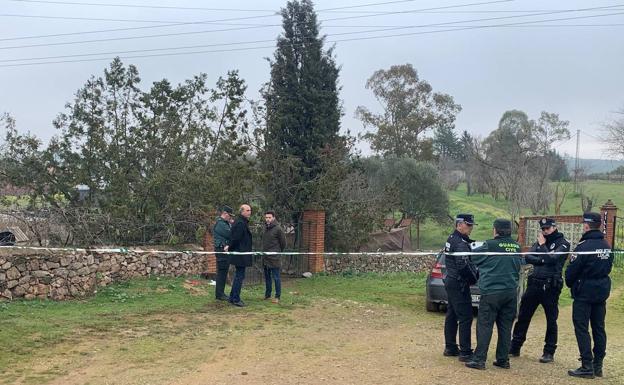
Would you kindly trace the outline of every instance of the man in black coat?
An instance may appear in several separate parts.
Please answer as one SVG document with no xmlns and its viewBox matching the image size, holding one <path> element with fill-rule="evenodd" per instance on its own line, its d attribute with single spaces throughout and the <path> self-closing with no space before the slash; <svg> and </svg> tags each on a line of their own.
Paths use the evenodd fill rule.
<svg viewBox="0 0 624 385">
<path fill-rule="evenodd" d="M 228 251 L 233 252 L 252 252 L 252 235 L 249 228 L 249 219 L 252 213 L 251 207 L 247 204 L 242 204 L 239 210 L 239 216 L 232 227 L 230 237 L 230 242 Z M 240 295 L 245 275 L 245 269 L 252 265 L 252 254 L 247 254 L 243 255 L 239 254 L 232 254 L 230 257 L 230 264 L 235 266 L 235 273 L 229 298 L 229 302 L 236 306 L 244 307 L 245 303 L 241 300 Z"/>
<path fill-rule="evenodd" d="M 455 231 L 448 237 L 445 247 L 446 276 L 444 278 L 444 283 L 447 294 L 448 303 L 444 327 L 445 345 L 443 356 L 459 356 L 459 361 L 466 362 L 472 357 L 471 338 L 471 327 L 473 318 L 472 309 L 472 300 L 470 292 L 470 285 L 476 283 L 476 277 L 471 276 L 470 271 L 473 267 L 469 256 L 458 256 L 447 253 L 464 252 L 470 252 L 472 241 L 469 237 L 474 225 L 474 218 L 472 214 L 458 214 L 455 219 Z M 459 330 L 459 349 L 457 343 L 457 336 Z"/>
<path fill-rule="evenodd" d="M 597 213 L 590 212 L 583 215 L 583 226 L 584 234 L 570 257 L 570 262 L 565 273 L 565 281 L 567 286 L 571 288 L 571 294 L 573 298 L 573 306 L 572 317 L 582 364 L 578 369 L 567 371 L 570 376 L 587 378 L 602 377 L 603 373 L 603 360 L 605 356 L 607 339 L 605 327 L 606 301 L 610 294 L 611 282 L 609 275 L 611 271 L 613 262 L 613 254 L 610 246 L 604 238 L 604 234 L 600 231 L 601 223 L 601 216 Z M 589 325 L 591 323 L 594 347 L 592 352 L 592 339 L 589 333 Z M 593 252 L 586 254 L 582 252 Z"/>
<path fill-rule="evenodd" d="M 224 290 L 229 267 L 229 260 L 228 255 L 223 253 L 228 251 L 229 247 L 231 228 L 230 220 L 233 213 L 232 207 L 227 206 L 222 206 L 220 217 L 217 217 L 213 230 L 214 248 L 216 255 L 217 274 L 216 278 L 215 295 L 216 299 L 226 301 L 230 299 L 225 295 Z"/>
<path fill-rule="evenodd" d="M 558 333 L 557 319 L 559 314 L 558 301 L 563 285 L 562 270 L 570 249 L 570 244 L 565 238 L 563 234 L 558 231 L 556 221 L 552 218 L 543 218 L 539 220 L 541 230 L 537 240 L 531 247 L 530 252 L 553 253 L 549 255 L 543 254 L 526 256 L 526 262 L 534 265 L 533 273 L 528 277 L 527 288 L 522 297 L 517 321 L 514 327 L 511 344 L 510 355 L 517 357 L 525 340 L 532 317 L 539 305 L 543 307 L 547 322 L 543 354 L 539 361 L 543 363 L 553 362 L 557 345 Z"/>
</svg>

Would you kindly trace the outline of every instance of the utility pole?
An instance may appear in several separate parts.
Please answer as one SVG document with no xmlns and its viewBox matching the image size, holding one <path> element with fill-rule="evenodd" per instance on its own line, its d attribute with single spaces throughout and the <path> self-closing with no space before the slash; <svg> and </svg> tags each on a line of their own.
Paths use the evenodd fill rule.
<svg viewBox="0 0 624 385">
<path fill-rule="evenodd" d="M 576 148 L 575 168 L 574 171 L 574 184 L 575 192 L 578 193 L 578 183 L 580 168 L 579 159 L 580 133 L 580 129 L 577 129 Z"/>
</svg>

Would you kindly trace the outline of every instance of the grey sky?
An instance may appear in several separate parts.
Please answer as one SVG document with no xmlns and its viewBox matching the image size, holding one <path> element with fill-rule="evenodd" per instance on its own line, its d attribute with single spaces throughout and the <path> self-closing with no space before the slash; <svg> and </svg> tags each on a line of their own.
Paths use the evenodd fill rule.
<svg viewBox="0 0 624 385">
<path fill-rule="evenodd" d="M 430 82 L 436 91 L 450 93 L 463 108 L 456 122 L 457 128 L 483 137 L 495 128 L 504 110 L 520 108 L 536 119 L 542 110 L 559 113 L 561 118 L 571 121 L 571 131 L 581 130 L 581 156 L 585 158 L 607 158 L 597 140 L 601 123 L 613 118 L 613 111 L 624 106 L 624 1 L 546 1 L 520 0 L 431 11 L 371 16 L 371 12 L 393 12 L 484 2 L 488 0 L 415 0 L 375 6 L 318 12 L 328 41 L 391 34 L 401 34 L 448 29 L 454 26 L 479 26 L 619 13 L 611 16 L 552 21 L 553 27 L 515 26 L 475 29 L 336 43 L 336 60 L 342 66 L 341 79 L 344 112 L 343 127 L 357 133 L 362 131 L 362 124 L 352 117 L 358 104 L 376 108 L 375 101 L 364 87 L 366 80 L 375 70 L 397 64 L 412 63 L 422 78 Z M 242 26 L 199 24 L 69 36 L 13 40 L 17 37 L 156 25 L 155 21 L 189 22 L 271 15 L 265 11 L 236 11 L 232 9 L 278 10 L 286 1 L 114 0 L 67 0 L 67 2 L 156 5 L 182 7 L 227 8 L 227 11 L 88 6 L 0 0 L 0 65 L 22 63 L 5 60 L 265 40 L 273 40 L 282 29 L 276 26 L 230 31 L 102 42 L 6 49 L 6 47 L 146 35 L 236 28 Z M 101 75 L 109 60 L 0 68 L 0 112 L 8 112 L 16 118 L 19 130 L 33 132 L 45 140 L 56 134 L 51 121 L 92 74 Z M 249 97 L 258 98 L 257 91 L 269 76 L 269 65 L 263 58 L 272 55 L 272 47 L 242 51 L 125 59 L 125 63 L 137 64 L 145 90 L 152 81 L 167 78 L 176 84 L 203 71 L 214 81 L 230 69 L 238 69 L 249 85 Z M 545 11 L 618 6 L 597 10 L 469 22 L 432 27 L 336 36 L 332 34 L 398 26 L 412 26 L 524 15 L 520 11 Z M 322 9 L 383 2 L 379 0 L 317 0 L 316 9 Z M 17 15 L 145 20 L 150 22 L 75 20 L 23 17 Z M 280 17 L 270 16 L 253 19 L 230 20 L 222 23 L 280 24 Z M 188 49 L 177 52 L 268 46 L 272 42 Z M 575 154 L 575 143 L 574 139 L 557 146 L 561 153 Z M 86 58 L 111 58 L 116 55 L 106 54 Z M 368 146 L 362 143 L 358 145 L 366 154 Z M 81 60 L 77 57 L 53 60 Z M 605 27 L 596 24 L 623 24 Z M 142 52 L 123 56 L 160 52 Z"/>
</svg>

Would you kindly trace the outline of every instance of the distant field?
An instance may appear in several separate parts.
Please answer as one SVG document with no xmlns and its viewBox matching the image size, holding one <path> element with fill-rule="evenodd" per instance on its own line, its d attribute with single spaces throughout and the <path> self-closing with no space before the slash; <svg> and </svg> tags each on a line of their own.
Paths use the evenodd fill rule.
<svg viewBox="0 0 624 385">
<path fill-rule="evenodd" d="M 454 215 L 461 212 L 467 212 L 475 215 L 475 219 L 478 224 L 473 231 L 472 235 L 473 239 L 481 240 L 490 238 L 492 234 L 491 223 L 498 217 L 508 218 L 505 200 L 495 200 L 489 195 L 478 195 L 466 196 L 466 187 L 463 183 L 457 190 L 449 192 L 450 208 L 450 214 Z M 599 210 L 600 206 L 610 199 L 619 207 L 624 216 L 624 184 L 601 181 L 587 181 L 585 185 L 585 193 L 596 198 L 595 210 Z M 446 238 L 452 227 L 452 223 L 445 227 L 432 222 L 427 222 L 421 228 L 421 249 L 428 250 L 440 249 L 444 244 Z M 572 192 L 568 194 L 562 206 L 561 214 L 566 215 L 578 214 L 582 212 L 580 194 Z M 533 215 L 529 210 L 524 210 L 523 215 Z M 550 214 L 554 214 L 554 206 L 551 206 Z M 413 233 L 415 238 L 416 232 L 414 228 Z"/>
</svg>

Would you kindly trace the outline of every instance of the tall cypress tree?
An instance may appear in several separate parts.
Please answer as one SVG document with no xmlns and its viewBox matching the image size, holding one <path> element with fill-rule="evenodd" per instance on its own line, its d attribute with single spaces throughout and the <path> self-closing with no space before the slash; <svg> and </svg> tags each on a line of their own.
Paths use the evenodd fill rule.
<svg viewBox="0 0 624 385">
<path fill-rule="evenodd" d="M 336 65 L 331 48 L 323 49 L 324 37 L 319 36 L 319 27 L 312 2 L 308 0 L 289 1 L 281 13 L 283 20 L 283 34 L 278 37 L 276 50 L 271 63 L 271 78 L 264 90 L 266 110 L 266 125 L 264 133 L 264 147 L 260 154 L 264 170 L 267 176 L 267 204 L 277 210 L 290 215 L 296 221 L 303 209 L 312 206 L 324 206 L 335 197 L 338 182 L 343 175 L 348 158 L 347 139 L 339 134 L 341 111 L 338 82 L 339 70 Z"/>
</svg>

